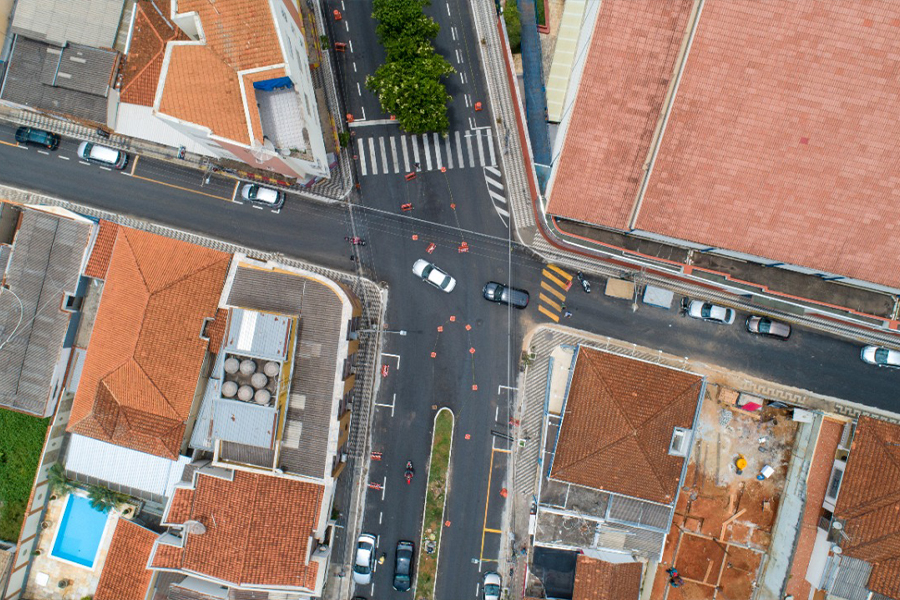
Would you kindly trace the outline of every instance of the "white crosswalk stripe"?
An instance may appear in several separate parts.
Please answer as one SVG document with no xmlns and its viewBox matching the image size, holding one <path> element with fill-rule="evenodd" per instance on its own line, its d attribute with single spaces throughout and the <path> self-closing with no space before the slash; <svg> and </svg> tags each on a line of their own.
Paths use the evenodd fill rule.
<svg viewBox="0 0 900 600">
<path fill-rule="evenodd" d="M 483 171 L 488 193 L 495 210 L 498 214 L 505 225 L 508 225 L 509 213 L 506 198 L 504 194 L 504 186 L 502 182 L 500 170 L 492 166 L 484 166 Z"/>
<path fill-rule="evenodd" d="M 444 137 L 437 133 L 417 135 L 400 134 L 357 139 L 359 170 L 361 176 L 399 174 L 414 171 L 417 163 L 420 171 L 444 170 L 483 167 L 500 182 L 501 176 L 500 171 L 496 168 L 496 157 L 492 128 L 473 129 L 452 131 Z M 409 144 L 413 147 L 410 153 Z"/>
</svg>

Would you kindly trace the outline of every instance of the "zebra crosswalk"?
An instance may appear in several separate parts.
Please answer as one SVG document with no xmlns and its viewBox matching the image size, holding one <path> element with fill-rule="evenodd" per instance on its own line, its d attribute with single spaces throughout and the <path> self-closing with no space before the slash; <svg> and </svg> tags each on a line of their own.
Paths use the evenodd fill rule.
<svg viewBox="0 0 900 600">
<path fill-rule="evenodd" d="M 426 171 L 457 168 L 496 167 L 496 154 L 492 127 L 482 128 L 451 132 L 445 136 L 435 133 L 416 135 L 399 134 L 390 136 L 357 137 L 357 156 L 361 176 L 407 173 L 417 170 Z"/>
</svg>

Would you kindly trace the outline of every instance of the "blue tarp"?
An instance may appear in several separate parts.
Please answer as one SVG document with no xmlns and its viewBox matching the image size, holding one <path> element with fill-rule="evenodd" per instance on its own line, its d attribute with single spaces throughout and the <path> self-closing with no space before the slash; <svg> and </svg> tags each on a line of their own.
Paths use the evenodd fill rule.
<svg viewBox="0 0 900 600">
<path fill-rule="evenodd" d="M 289 77 L 278 78 L 255 82 L 253 85 L 254 89 L 265 91 L 271 91 L 283 88 L 293 88 L 293 83 Z"/>
</svg>

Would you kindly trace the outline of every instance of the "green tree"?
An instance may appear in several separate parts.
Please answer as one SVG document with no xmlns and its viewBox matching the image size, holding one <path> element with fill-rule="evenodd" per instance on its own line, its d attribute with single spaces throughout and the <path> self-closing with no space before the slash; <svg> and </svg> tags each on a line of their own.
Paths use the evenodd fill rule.
<svg viewBox="0 0 900 600">
<path fill-rule="evenodd" d="M 521 40 L 521 24 L 516 0 L 507 0 L 503 14 L 505 22 L 511 51 L 514 53 L 520 52 Z"/>
<path fill-rule="evenodd" d="M 103 486 L 95 485 L 89 488 L 88 493 L 91 507 L 102 512 L 107 512 L 128 501 L 129 497 L 123 494 L 111 490 Z"/>
<path fill-rule="evenodd" d="M 449 128 L 447 105 L 452 99 L 439 79 L 443 76 L 454 72 L 453 68 L 441 55 L 433 54 L 431 56 L 396 62 L 389 62 L 381 66 L 373 76 L 368 77 L 366 82 L 367 88 L 377 95 L 384 110 L 395 116 L 403 129 L 410 133 L 417 134 L 432 131 L 444 132 Z"/>
<path fill-rule="evenodd" d="M 63 465 L 59 463 L 55 463 L 48 471 L 48 483 L 52 493 L 62 496 L 72 491 L 75 487 L 72 481 L 67 478 Z"/>
<path fill-rule="evenodd" d="M 422 9 L 431 3 L 421 0 L 374 0 L 372 16 L 378 21 L 376 32 L 383 44 L 391 40 L 410 39 L 415 41 L 430 40 L 436 37 L 440 29 L 439 25 L 424 13 Z"/>
</svg>

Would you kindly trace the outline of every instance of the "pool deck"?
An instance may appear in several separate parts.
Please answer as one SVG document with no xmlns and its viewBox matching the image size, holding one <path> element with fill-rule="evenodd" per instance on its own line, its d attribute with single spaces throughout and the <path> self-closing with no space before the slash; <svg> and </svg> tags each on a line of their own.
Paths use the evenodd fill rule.
<svg viewBox="0 0 900 600">
<path fill-rule="evenodd" d="M 42 553 L 38 556 L 34 556 L 26 587 L 25 597 L 41 600 L 79 600 L 86 596 L 92 596 L 95 592 L 119 515 L 114 510 L 110 514 L 110 520 L 101 539 L 93 570 L 52 556 L 51 551 L 56 532 L 65 510 L 67 497 L 63 497 L 49 501 L 44 519 L 52 524 L 39 532 L 38 547 Z M 70 586 L 60 589 L 57 583 L 63 579 L 71 581 Z M 38 581 L 47 575 L 47 581 L 42 586 Z"/>
</svg>

